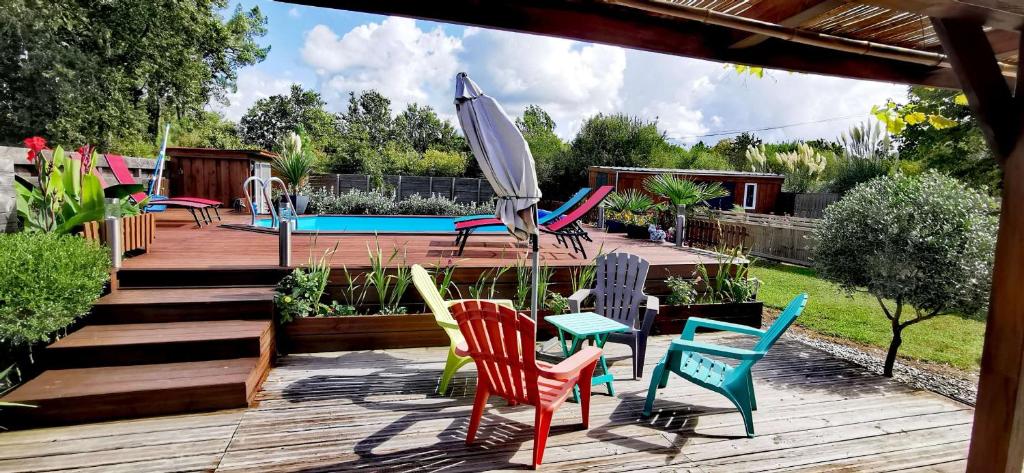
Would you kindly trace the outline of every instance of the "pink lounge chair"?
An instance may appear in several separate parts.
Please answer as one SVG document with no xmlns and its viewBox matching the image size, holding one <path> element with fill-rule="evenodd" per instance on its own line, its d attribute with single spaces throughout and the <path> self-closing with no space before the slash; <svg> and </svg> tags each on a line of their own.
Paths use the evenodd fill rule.
<svg viewBox="0 0 1024 473">
<path fill-rule="evenodd" d="M 218 220 L 222 220 L 219 214 L 219 208 L 223 203 L 215 200 L 193 197 L 177 197 L 169 198 L 154 195 L 150 196 L 143 192 L 138 192 L 131 195 L 131 198 L 137 202 L 143 202 L 148 196 L 150 200 L 147 206 L 147 211 L 158 211 L 159 206 L 175 207 L 187 209 L 200 227 L 205 223 L 212 223 L 213 219 L 209 212 L 212 207 Z M 137 184 L 122 156 L 113 154 L 106 154 L 105 157 L 109 168 L 119 184 Z M 199 215 L 203 217 L 201 222 Z"/>
<path fill-rule="evenodd" d="M 579 224 L 580 220 L 588 213 L 599 205 L 603 199 L 615 188 L 611 186 L 602 186 L 592 193 L 589 198 L 578 207 L 563 217 L 551 223 L 539 225 L 541 231 L 555 235 L 558 241 L 568 248 L 571 244 L 574 252 L 580 252 L 584 259 L 586 255 L 582 240 L 592 241 L 585 230 Z M 456 240 L 459 244 L 458 255 L 462 255 L 467 240 L 474 230 L 487 226 L 504 225 L 500 219 L 491 218 L 464 221 L 456 223 L 455 230 L 459 233 Z"/>
<path fill-rule="evenodd" d="M 471 356 L 477 367 L 477 387 L 466 442 L 468 446 L 474 441 L 487 401 L 492 394 L 501 397 L 510 403 L 535 406 L 535 426 L 533 468 L 541 464 L 554 411 L 572 394 L 574 386 L 579 386 L 583 428 L 588 428 L 592 377 L 602 351 L 595 347 L 586 347 L 556 365 L 536 360 L 536 322 L 511 308 L 487 301 L 469 300 L 452 305 L 450 309 L 465 340 L 455 349 L 458 356 Z"/>
</svg>

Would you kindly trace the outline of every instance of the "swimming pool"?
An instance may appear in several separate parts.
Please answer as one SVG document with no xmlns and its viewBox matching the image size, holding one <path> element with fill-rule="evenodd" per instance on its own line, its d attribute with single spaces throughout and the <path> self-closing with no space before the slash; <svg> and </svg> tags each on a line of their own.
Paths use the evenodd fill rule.
<svg viewBox="0 0 1024 473">
<path fill-rule="evenodd" d="M 437 234 L 455 234 L 454 227 L 454 220 L 459 217 L 435 216 L 383 216 L 361 215 L 319 215 L 315 216 L 301 216 L 297 220 L 296 232 L 315 233 L 344 233 L 383 234 L 396 233 Z M 477 232 L 486 233 L 508 233 L 504 226 L 481 227 Z M 271 230 L 271 218 L 263 218 L 256 221 L 256 227 Z"/>
</svg>

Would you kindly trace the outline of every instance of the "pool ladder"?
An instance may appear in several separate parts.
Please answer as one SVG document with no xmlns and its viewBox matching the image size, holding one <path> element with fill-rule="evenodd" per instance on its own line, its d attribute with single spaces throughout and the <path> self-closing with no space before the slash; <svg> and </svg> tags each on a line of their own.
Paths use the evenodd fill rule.
<svg viewBox="0 0 1024 473">
<path fill-rule="evenodd" d="M 242 187 L 250 206 L 251 224 L 254 228 L 257 224 L 257 208 L 256 203 L 250 192 L 250 184 L 254 182 L 258 184 L 257 191 L 270 208 L 271 216 L 271 228 L 278 228 L 281 218 L 296 217 L 297 213 L 292 203 L 291 197 L 284 182 L 279 177 L 271 177 L 265 180 L 257 176 L 251 176 L 244 181 Z M 272 198 L 273 185 L 275 182 L 279 184 L 284 195 L 287 208 L 288 215 L 279 215 Z"/>
</svg>

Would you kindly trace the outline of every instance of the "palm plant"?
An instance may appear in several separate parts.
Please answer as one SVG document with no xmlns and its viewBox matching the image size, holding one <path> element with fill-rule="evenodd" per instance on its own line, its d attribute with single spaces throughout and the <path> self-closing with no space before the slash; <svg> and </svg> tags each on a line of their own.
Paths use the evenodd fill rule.
<svg viewBox="0 0 1024 473">
<path fill-rule="evenodd" d="M 677 221 L 681 214 L 684 220 L 676 232 L 681 238 L 685 225 L 685 214 L 687 210 L 706 205 L 707 201 L 728 196 L 729 192 L 719 183 L 698 183 L 694 181 L 677 177 L 670 174 L 663 174 L 649 177 L 644 182 L 644 186 L 647 191 L 664 198 L 673 206 L 673 221 Z"/>
<path fill-rule="evenodd" d="M 285 181 L 289 187 L 289 192 L 296 194 L 300 188 L 306 184 L 316 165 L 316 157 L 310 150 L 303 148 L 301 137 L 292 132 L 288 137 L 282 139 L 280 156 L 275 157 L 271 165 L 273 171 Z"/>
</svg>

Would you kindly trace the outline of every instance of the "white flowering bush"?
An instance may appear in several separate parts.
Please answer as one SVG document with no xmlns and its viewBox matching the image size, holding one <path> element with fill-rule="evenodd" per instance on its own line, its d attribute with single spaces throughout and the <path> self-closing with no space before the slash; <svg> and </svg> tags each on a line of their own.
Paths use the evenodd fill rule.
<svg viewBox="0 0 1024 473">
<path fill-rule="evenodd" d="M 823 175 L 827 164 L 826 158 L 812 147 L 805 143 L 799 143 L 794 151 L 778 152 L 773 155 L 767 151 L 764 145 L 750 147 L 746 150 L 745 155 L 748 164 L 753 171 L 760 172 L 780 173 L 786 177 L 783 185 L 784 191 L 802 193 L 816 190 L 821 186 L 820 179 Z"/>
<path fill-rule="evenodd" d="M 857 186 L 825 211 L 824 219 L 815 233 L 817 244 L 813 254 L 814 263 L 821 277 L 834 282 L 847 291 L 865 290 L 879 299 L 882 313 L 890 320 L 893 334 L 884 369 L 885 376 L 892 376 L 892 368 L 906 327 L 943 314 L 956 313 L 968 315 L 983 313 L 986 308 L 992 275 L 998 207 L 994 200 L 954 179 L 931 171 L 920 176 L 883 176 Z"/>
<path fill-rule="evenodd" d="M 353 189 L 346 193 L 336 194 L 326 188 L 319 188 L 310 192 L 310 208 L 312 212 L 319 214 L 372 215 L 432 215 L 457 216 L 494 213 L 493 205 L 478 205 L 474 202 L 462 203 L 436 195 L 425 197 L 415 194 L 401 201 L 396 201 L 393 193 L 376 190 L 364 191 Z"/>
</svg>

